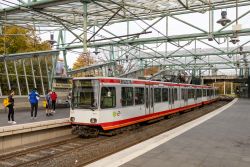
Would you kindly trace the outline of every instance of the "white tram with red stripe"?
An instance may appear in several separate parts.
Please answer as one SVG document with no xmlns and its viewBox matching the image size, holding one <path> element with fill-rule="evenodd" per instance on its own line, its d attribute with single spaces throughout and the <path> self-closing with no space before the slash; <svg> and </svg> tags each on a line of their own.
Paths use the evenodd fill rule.
<svg viewBox="0 0 250 167">
<path fill-rule="evenodd" d="M 218 95 L 216 89 L 212 87 L 199 85 L 183 84 L 155 81 L 131 79 L 115 78 L 91 77 L 73 78 L 72 105 L 71 103 L 70 120 L 74 131 L 81 135 L 87 135 L 93 133 L 96 135 L 101 131 L 111 130 L 146 121 L 151 120 L 199 106 L 215 101 Z"/>
</svg>

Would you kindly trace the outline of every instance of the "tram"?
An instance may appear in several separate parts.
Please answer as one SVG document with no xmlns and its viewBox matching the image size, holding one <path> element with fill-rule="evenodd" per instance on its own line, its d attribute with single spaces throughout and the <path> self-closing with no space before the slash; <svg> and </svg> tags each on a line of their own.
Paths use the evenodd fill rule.
<svg viewBox="0 0 250 167">
<path fill-rule="evenodd" d="M 108 131 L 151 120 L 166 116 L 167 115 L 179 112 L 211 103 L 218 97 L 217 89 L 209 86 L 178 83 L 131 79 L 117 78 L 94 77 L 81 77 L 73 79 L 72 100 L 70 114 L 70 120 L 73 127 L 73 131 L 77 134 L 85 136 L 91 135 L 96 135 L 102 131 Z"/>
</svg>

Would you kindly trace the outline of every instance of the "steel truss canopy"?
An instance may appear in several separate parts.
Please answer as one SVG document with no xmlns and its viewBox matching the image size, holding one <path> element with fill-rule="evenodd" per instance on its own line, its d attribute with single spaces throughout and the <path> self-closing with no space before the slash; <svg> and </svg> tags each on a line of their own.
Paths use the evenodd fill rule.
<svg viewBox="0 0 250 167">
<path fill-rule="evenodd" d="M 6 60 L 6 61 L 9 60 L 15 60 L 27 58 L 43 57 L 50 55 L 56 56 L 59 55 L 59 51 L 55 51 L 56 50 L 52 51 L 48 51 L 34 52 L 21 53 L 19 55 L 18 53 L 14 54 L 4 55 L 0 55 L 0 62 L 2 62 Z"/>
<path fill-rule="evenodd" d="M 87 2 L 87 13 L 88 19 L 87 21 L 89 26 L 94 25 L 100 25 L 108 21 L 113 15 L 113 17 L 109 24 L 131 20 L 146 19 L 152 20 L 153 19 L 165 15 L 174 15 L 197 12 L 204 13 L 210 9 L 219 9 L 233 7 L 235 6 L 235 0 L 125 0 L 127 1 L 121 0 L 41 0 L 34 2 L 27 2 L 24 0 L 17 0 L 13 2 L 13 0 L 1 0 L 0 5 L 5 8 L 0 9 L 0 22 L 7 24 L 24 26 L 31 25 L 31 26 L 35 25 L 41 27 L 57 27 L 68 26 L 77 28 L 78 27 L 82 27 L 84 15 L 83 4 Z M 241 6 L 249 5 L 250 3 L 248 0 L 238 0 L 238 5 Z"/>
<path fill-rule="evenodd" d="M 244 42 L 242 38 L 250 35 L 250 29 L 249 24 L 238 29 L 229 30 L 228 27 L 233 25 L 237 28 L 239 20 L 250 13 L 249 9 L 238 17 L 238 7 L 243 6 L 250 6 L 250 0 L 0 0 L 0 36 L 1 34 L 1 25 L 15 25 L 27 28 L 34 27 L 40 31 L 58 31 L 58 38 L 56 51 L 49 51 L 53 55 L 58 55 L 62 50 L 65 63 L 65 67 L 67 67 L 66 56 L 67 52 L 77 49 L 83 48 L 83 53 L 87 53 L 89 49 L 95 49 L 96 56 L 98 53 L 106 51 L 108 55 L 106 61 L 90 66 L 71 71 L 67 70 L 70 74 L 75 74 L 88 71 L 95 71 L 95 69 L 113 69 L 109 66 L 113 66 L 115 72 L 115 64 L 130 64 L 134 68 L 129 71 L 137 70 L 151 66 L 164 66 L 174 69 L 199 71 L 201 69 L 205 70 L 222 69 L 237 69 L 241 68 L 248 69 L 250 48 L 248 45 L 250 40 Z M 214 11 L 217 10 L 237 7 L 235 19 L 226 25 L 219 29 L 214 26 L 218 18 L 214 18 Z M 193 24 L 196 20 L 193 23 L 175 15 L 182 15 L 190 13 L 205 13 L 204 18 L 209 24 L 207 28 Z M 180 31 L 176 34 L 171 34 L 169 18 L 182 23 L 182 24 L 197 31 L 189 33 Z M 0 56 L 0 61 L 19 59 L 23 56 L 33 57 L 36 53 L 21 54 Z M 126 22 L 125 31 L 120 34 L 111 30 L 110 24 Z M 230 47 L 230 40 L 234 35 L 241 37 L 241 41 L 237 38 L 235 39 L 241 42 L 237 47 Z M 131 31 L 131 21 L 137 21 L 140 20 L 143 25 L 136 25 L 139 30 L 135 32 Z M 74 38 L 71 43 L 66 43 L 64 31 L 68 31 Z M 154 25 L 160 22 L 166 24 L 159 28 Z M 39 55 L 46 55 L 48 52 L 40 52 Z M 143 36 L 139 35 L 151 33 L 153 35 Z M 204 46 L 200 51 L 197 45 Z M 224 44 L 220 43 L 220 39 L 224 40 Z M 153 44 L 159 44 L 154 49 Z M 170 50 L 171 47 L 176 50 Z M 166 48 L 164 52 L 162 48 Z M 211 58 L 213 56 L 218 58 Z M 208 59 L 210 57 L 212 61 Z"/>
</svg>

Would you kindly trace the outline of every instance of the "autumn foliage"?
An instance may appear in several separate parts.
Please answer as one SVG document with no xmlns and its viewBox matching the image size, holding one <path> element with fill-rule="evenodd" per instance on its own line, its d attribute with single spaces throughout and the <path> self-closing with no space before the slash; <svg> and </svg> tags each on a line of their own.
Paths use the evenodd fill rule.
<svg viewBox="0 0 250 167">
<path fill-rule="evenodd" d="M 37 51 L 50 50 L 51 50 L 51 46 L 50 45 L 47 41 L 43 42 L 41 40 L 35 33 L 35 31 L 34 29 L 30 27 L 26 28 L 23 28 L 15 26 L 6 26 L 2 28 L 2 35 L 0 35 L 0 54 L 4 54 L 20 53 Z"/>
<path fill-rule="evenodd" d="M 77 69 L 88 66 L 94 63 L 95 63 L 95 61 L 93 57 L 91 57 L 91 55 L 89 53 L 85 54 L 86 53 L 81 53 L 78 57 L 74 64 L 73 65 L 73 69 Z"/>
<path fill-rule="evenodd" d="M 150 76 L 152 73 L 152 75 L 158 72 L 159 71 L 159 67 L 155 66 L 153 67 L 151 67 L 144 70 L 144 75 L 146 76 Z"/>
</svg>

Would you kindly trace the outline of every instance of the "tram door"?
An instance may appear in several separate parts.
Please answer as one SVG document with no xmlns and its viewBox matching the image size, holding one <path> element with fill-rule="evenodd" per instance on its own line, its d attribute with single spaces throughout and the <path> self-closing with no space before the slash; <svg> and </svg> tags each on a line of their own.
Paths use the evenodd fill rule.
<svg viewBox="0 0 250 167">
<path fill-rule="evenodd" d="M 171 86 L 169 89 L 169 109 L 172 109 L 174 106 L 174 100 L 173 93 L 173 89 Z"/>
<path fill-rule="evenodd" d="M 145 91 L 145 114 L 149 114 L 154 113 L 154 95 L 153 88 L 150 86 L 146 86 Z"/>
<path fill-rule="evenodd" d="M 196 105 L 197 101 L 197 89 L 193 89 L 194 93 L 194 102 Z"/>
<path fill-rule="evenodd" d="M 184 106 L 187 106 L 188 104 L 188 89 L 184 88 L 183 91 L 184 89 Z"/>
</svg>

